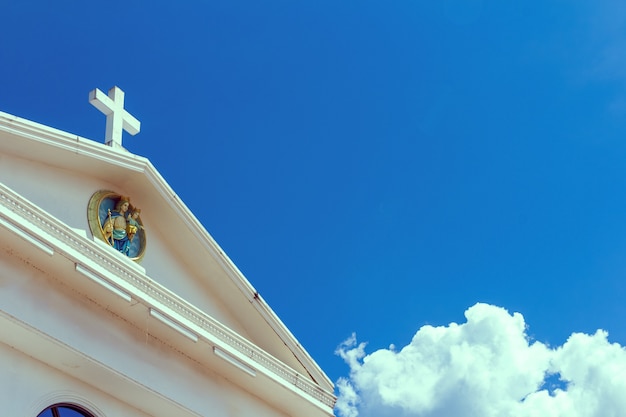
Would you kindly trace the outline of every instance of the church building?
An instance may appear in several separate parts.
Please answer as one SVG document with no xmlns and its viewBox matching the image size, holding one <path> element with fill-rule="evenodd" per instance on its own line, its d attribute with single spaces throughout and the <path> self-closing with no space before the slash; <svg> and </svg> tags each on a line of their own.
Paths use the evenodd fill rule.
<svg viewBox="0 0 626 417">
<path fill-rule="evenodd" d="M 124 109 L 124 93 L 116 86 L 106 94 L 96 89 L 90 93 L 90 102 L 107 116 L 105 144 L 0 112 L 0 374 L 2 415 L 14 417 L 331 417 L 336 397 L 330 380 L 147 159 L 127 152 L 122 145 L 122 130 L 136 134 L 141 124 Z"/>
</svg>

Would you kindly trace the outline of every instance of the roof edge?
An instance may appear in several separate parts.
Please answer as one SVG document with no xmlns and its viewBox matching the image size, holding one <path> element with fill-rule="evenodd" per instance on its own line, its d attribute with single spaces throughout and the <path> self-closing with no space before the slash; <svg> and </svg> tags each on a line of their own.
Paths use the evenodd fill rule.
<svg viewBox="0 0 626 417">
<path fill-rule="evenodd" d="M 116 149 L 95 141 L 0 111 L 0 130 L 63 150 L 104 161 L 137 172 L 142 172 L 161 195 L 171 206 L 214 259 L 218 262 L 237 287 L 294 355 L 307 371 L 315 383 L 322 385 L 331 392 L 334 388 L 334 384 L 265 301 L 259 296 L 258 292 L 217 243 L 147 158 L 134 154 L 122 149 Z"/>
</svg>

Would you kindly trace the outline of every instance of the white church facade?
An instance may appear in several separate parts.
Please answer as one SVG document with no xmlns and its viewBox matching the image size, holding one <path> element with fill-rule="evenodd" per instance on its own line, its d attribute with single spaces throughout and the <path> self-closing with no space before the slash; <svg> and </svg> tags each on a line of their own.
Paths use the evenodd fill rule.
<svg viewBox="0 0 626 417">
<path fill-rule="evenodd" d="M 202 416 L 233 417 L 332 416 L 335 399 L 332 383 L 147 159 L 127 152 L 121 147 L 121 129 L 139 132 L 139 123 L 123 109 L 123 91 L 112 89 L 107 96 L 96 90 L 89 100 L 107 115 L 107 145 L 0 112 L 0 375 L 2 415 L 17 417 L 91 417 Z"/>
</svg>

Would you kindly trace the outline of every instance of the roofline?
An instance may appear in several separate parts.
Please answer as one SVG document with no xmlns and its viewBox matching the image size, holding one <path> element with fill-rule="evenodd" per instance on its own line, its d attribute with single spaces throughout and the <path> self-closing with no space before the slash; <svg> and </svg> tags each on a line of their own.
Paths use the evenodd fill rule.
<svg viewBox="0 0 626 417">
<path fill-rule="evenodd" d="M 312 406 L 330 415 L 336 401 L 332 392 L 305 378 L 296 371 L 264 350 L 172 292 L 148 277 L 142 267 L 110 250 L 106 244 L 96 239 L 88 239 L 86 231 L 73 229 L 6 186 L 0 183 L 0 230 L 7 229 L 40 250 L 36 252 L 39 259 L 50 259 L 54 256 L 60 256 L 73 263 L 77 275 L 100 284 L 102 294 L 109 297 L 118 297 L 130 305 L 133 301 L 137 301 L 151 310 L 156 310 L 164 320 L 165 328 L 176 322 L 187 334 L 174 326 L 177 331 L 172 334 L 182 343 L 186 342 L 190 334 L 195 336 L 194 342 L 201 341 L 217 348 L 244 365 L 264 375 L 270 380 L 304 398 Z M 203 352 L 198 356 L 186 350 L 199 364 L 211 360 Z M 124 318 L 124 311 L 116 309 L 114 302 L 107 305 Z M 57 277 L 69 282 L 72 278 L 66 274 Z"/>
<path fill-rule="evenodd" d="M 256 290 L 187 207 L 147 158 L 133 154 L 122 149 L 116 149 L 83 137 L 31 121 L 0 111 L 0 130 L 27 138 L 36 142 L 100 160 L 137 172 L 143 172 L 159 193 L 169 202 L 171 206 L 216 261 L 221 264 L 224 270 L 236 286 L 293 353 L 297 359 L 304 367 L 315 382 L 326 386 L 331 392 L 335 385 L 297 340 L 271 308 L 259 295 Z"/>
</svg>

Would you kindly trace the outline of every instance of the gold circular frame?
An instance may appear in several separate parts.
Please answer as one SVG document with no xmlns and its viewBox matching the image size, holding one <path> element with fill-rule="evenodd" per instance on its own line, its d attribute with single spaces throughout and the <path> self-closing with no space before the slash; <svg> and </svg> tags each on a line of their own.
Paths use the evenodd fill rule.
<svg viewBox="0 0 626 417">
<path fill-rule="evenodd" d="M 110 244 L 105 237 L 105 233 L 102 226 L 103 226 L 100 214 L 102 203 L 108 200 L 118 201 L 123 196 L 110 190 L 100 190 L 93 194 L 89 200 L 87 212 L 88 222 L 93 236 L 98 238 L 108 244 Z M 140 262 L 145 254 L 146 245 L 147 241 L 145 229 L 141 226 L 134 237 L 139 238 L 138 250 L 136 252 L 133 256 L 128 256 L 132 261 Z M 129 212 L 135 209 L 133 205 L 129 203 Z M 139 216 L 136 221 L 143 227 L 143 224 Z"/>
</svg>

